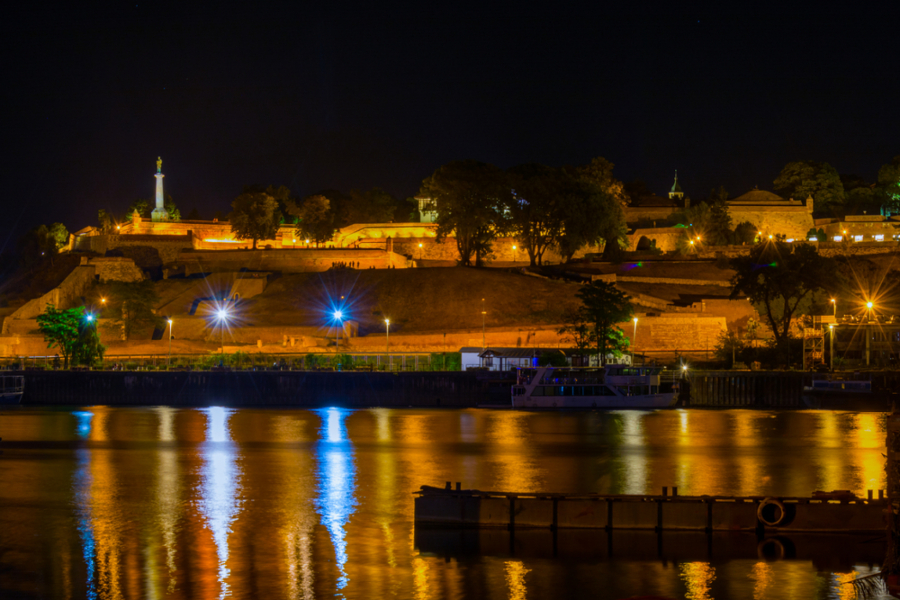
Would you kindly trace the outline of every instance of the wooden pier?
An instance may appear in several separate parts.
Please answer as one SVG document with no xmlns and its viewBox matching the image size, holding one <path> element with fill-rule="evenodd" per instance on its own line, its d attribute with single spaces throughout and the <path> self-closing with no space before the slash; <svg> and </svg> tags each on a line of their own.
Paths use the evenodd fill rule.
<svg viewBox="0 0 900 600">
<path fill-rule="evenodd" d="M 885 511 L 889 506 L 881 490 L 876 498 L 871 490 L 864 500 L 845 491 L 817 492 L 810 497 L 716 496 L 679 496 L 675 487 L 671 493 L 664 487 L 660 495 L 616 495 L 489 492 L 475 490 L 451 489 L 449 481 L 445 488 L 422 486 L 415 500 L 415 524 L 426 527 L 523 529 L 580 529 L 680 531 L 832 532 L 884 532 L 886 525 Z"/>
</svg>

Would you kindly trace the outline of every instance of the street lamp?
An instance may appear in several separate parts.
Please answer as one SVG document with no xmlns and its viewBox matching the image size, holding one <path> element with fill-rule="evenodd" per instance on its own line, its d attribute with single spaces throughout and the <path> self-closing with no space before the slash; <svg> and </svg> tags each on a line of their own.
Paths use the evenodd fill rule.
<svg viewBox="0 0 900 600">
<path fill-rule="evenodd" d="M 228 322 L 229 314 L 226 308 L 221 308 L 217 311 L 216 315 L 221 331 L 221 342 L 223 359 L 222 360 L 222 364 L 224 364 L 224 356 L 225 352 L 224 347 L 224 335 L 226 326 Z M 171 329 L 170 334 L 171 336 Z"/>
<path fill-rule="evenodd" d="M 830 335 L 830 369 L 833 373 L 834 369 L 834 329 L 835 329 L 834 325 L 829 325 Z"/>
<path fill-rule="evenodd" d="M 389 364 L 388 365 L 388 370 L 391 371 L 391 361 L 389 345 L 389 331 L 390 319 L 386 317 L 385 321 L 386 327 L 386 351 L 388 359 Z"/>
<path fill-rule="evenodd" d="M 338 351 L 340 348 L 340 335 L 342 327 L 342 319 L 343 315 L 341 310 L 336 310 L 333 314 L 335 320 L 338 322 L 337 342 Z"/>
<path fill-rule="evenodd" d="M 485 321 L 486 317 L 486 313 L 484 303 L 486 299 L 482 298 L 482 309 L 481 313 L 483 318 L 483 340 L 482 351 L 486 350 Z"/>
<path fill-rule="evenodd" d="M 870 325 L 872 317 L 871 318 L 872 310 L 874 305 L 872 301 L 867 301 L 866 306 L 867 310 L 866 315 L 867 316 L 865 328 L 866 342 L 866 365 L 870 366 L 871 334 L 871 327 Z"/>
<path fill-rule="evenodd" d="M 169 327 L 169 344 L 167 360 L 167 370 L 170 365 L 171 354 L 172 338 L 172 332 L 173 320 L 168 318 L 167 322 Z"/>
<path fill-rule="evenodd" d="M 638 322 L 638 318 L 634 316 L 633 321 L 633 328 L 632 351 L 632 362 L 631 364 L 633 368 L 635 364 L 635 355 L 636 333 L 636 327 Z"/>
<path fill-rule="evenodd" d="M 836 300 L 835 298 L 831 298 L 830 301 L 832 303 L 833 307 L 833 315 L 836 319 Z"/>
</svg>

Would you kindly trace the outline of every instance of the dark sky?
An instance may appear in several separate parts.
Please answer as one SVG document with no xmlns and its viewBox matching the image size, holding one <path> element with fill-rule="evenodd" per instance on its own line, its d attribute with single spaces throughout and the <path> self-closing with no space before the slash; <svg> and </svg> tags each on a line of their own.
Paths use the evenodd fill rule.
<svg viewBox="0 0 900 600">
<path fill-rule="evenodd" d="M 163 156 L 166 188 L 185 214 L 195 206 L 208 219 L 216 209 L 225 213 L 244 184 L 286 184 L 299 196 L 319 190 L 381 187 L 398 196 L 414 195 L 422 179 L 446 161 L 471 157 L 506 167 L 519 163 L 582 164 L 599 155 L 613 161 L 620 180 L 642 179 L 658 194 L 667 191 L 676 168 L 686 193 L 701 198 L 722 184 L 735 196 L 757 185 L 767 189 L 786 161 L 808 159 L 829 162 L 840 171 L 874 180 L 878 168 L 900 152 L 900 60 L 897 9 L 843 5 L 840 11 L 816 5 L 803 9 L 743 3 L 734 7 L 695 8 L 679 2 L 667 8 L 637 3 L 576 8 L 568 5 L 424 3 L 412 10 L 384 3 L 281 3 L 272 8 L 218 4 L 203 8 L 136 1 L 101 10 L 80 2 L 66 8 L 32 2 L 5 12 L 2 20 L 4 212 L 0 233 L 8 243 L 36 223 L 62 221 L 72 230 L 95 222 L 98 207 L 122 213 L 134 198 L 153 196 L 156 155 Z"/>
</svg>

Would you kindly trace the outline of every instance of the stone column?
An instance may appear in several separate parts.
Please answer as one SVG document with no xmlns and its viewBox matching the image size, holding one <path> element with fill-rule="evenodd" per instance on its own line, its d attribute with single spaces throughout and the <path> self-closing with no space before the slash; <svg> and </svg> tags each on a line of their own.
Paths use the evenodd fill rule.
<svg viewBox="0 0 900 600">
<path fill-rule="evenodd" d="M 155 202 L 156 206 L 152 212 L 151 219 L 153 222 L 168 221 L 168 214 L 164 206 L 163 180 L 164 176 L 160 171 L 161 161 L 160 159 L 158 162 L 158 171 L 155 175 L 156 181 Z"/>
</svg>

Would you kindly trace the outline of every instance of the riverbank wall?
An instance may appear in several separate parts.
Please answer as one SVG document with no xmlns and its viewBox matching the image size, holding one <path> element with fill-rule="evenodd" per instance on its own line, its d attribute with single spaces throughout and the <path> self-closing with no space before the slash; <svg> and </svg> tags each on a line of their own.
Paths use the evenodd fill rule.
<svg viewBox="0 0 900 600">
<path fill-rule="evenodd" d="M 286 406 L 309 407 L 332 406 L 359 407 L 443 407 L 462 408 L 483 405 L 508 406 L 513 378 L 509 373 L 474 371 L 450 372 L 341 372 L 319 371 L 73 371 L 30 370 L 19 373 L 25 375 L 25 393 L 21 403 L 28 405 L 107 405 L 238 406 Z M 765 371 L 695 371 L 682 381 L 680 404 L 689 407 L 799 409 L 806 408 L 802 400 L 803 386 L 811 384 L 813 373 Z M 865 374 L 873 381 L 873 389 L 900 391 L 900 371 Z"/>
<path fill-rule="evenodd" d="M 124 371 L 25 371 L 24 405 L 75 405 L 276 406 L 314 407 L 329 406 L 356 407 L 449 407 L 458 408 L 509 401 L 510 382 L 492 377 L 478 376 L 473 372 L 419 372 L 397 373 L 295 371 L 182 371 L 160 372 Z"/>
</svg>

